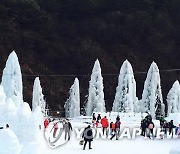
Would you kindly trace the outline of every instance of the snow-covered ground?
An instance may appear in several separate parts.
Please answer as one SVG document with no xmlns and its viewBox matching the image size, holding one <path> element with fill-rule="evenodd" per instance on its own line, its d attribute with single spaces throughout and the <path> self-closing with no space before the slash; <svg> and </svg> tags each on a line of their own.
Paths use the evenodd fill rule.
<svg viewBox="0 0 180 154">
<path fill-rule="evenodd" d="M 117 140 L 112 141 L 108 140 L 94 140 L 92 143 L 92 148 L 94 149 L 90 150 L 88 148 L 88 144 L 85 151 L 83 150 L 83 146 L 79 144 L 78 140 L 73 139 L 68 143 L 67 144 L 56 149 L 50 149 L 47 147 L 44 149 L 42 153 L 45 154 L 56 154 L 60 153 L 69 154 L 87 154 L 91 153 L 96 154 L 104 153 L 102 154 L 114 153 L 133 154 L 133 153 L 144 154 L 169 154 L 170 149 L 174 147 L 179 147 L 180 143 L 180 140 L 151 140 L 139 138 L 132 140 L 124 139 L 116 141 Z"/>
<path fill-rule="evenodd" d="M 11 128 L 4 129 L 0 129 L 0 143 L 5 146 L 0 148 L 0 154 L 12 154 L 12 150 L 15 149 L 17 154 L 57 154 L 61 153 L 66 154 L 87 154 L 91 153 L 95 154 L 104 153 L 104 154 L 109 153 L 117 153 L 130 154 L 134 153 L 143 154 L 152 154 L 152 153 L 156 154 L 160 153 L 161 154 L 180 154 L 180 152 L 177 152 L 180 144 L 180 139 L 177 139 L 177 135 L 172 139 L 159 139 L 155 138 L 154 140 L 150 139 L 146 139 L 141 136 L 138 136 L 134 139 L 127 139 L 127 137 L 121 138 L 123 139 L 115 140 L 116 139 L 111 140 L 108 138 L 103 139 L 101 138 L 97 139 L 95 138 L 92 143 L 92 150 L 88 150 L 88 144 L 85 151 L 83 149 L 83 145 L 80 145 L 79 142 L 81 138 L 77 140 L 75 131 L 73 131 L 70 141 L 56 148 L 51 148 L 46 140 L 49 136 L 52 140 L 53 129 L 52 128 L 54 123 L 50 123 L 49 128 L 45 131 L 45 135 L 40 131 L 36 136 L 36 140 L 29 142 L 22 142 L 23 140 L 18 144 L 18 138 L 11 132 Z M 80 117 L 78 118 L 74 118 L 69 121 L 72 123 L 73 128 L 83 128 L 87 126 L 90 121 L 90 117 Z M 125 118 L 124 114 L 124 121 L 122 117 L 122 124 L 121 129 L 128 127 L 132 128 L 134 127 L 138 128 L 140 125 L 140 121 L 136 119 L 137 121 L 133 119 L 128 121 L 127 119 L 130 115 Z M 158 121 L 154 121 L 155 125 L 159 128 Z M 59 128 L 62 127 L 62 123 L 57 123 L 59 124 Z M 62 136 L 60 143 L 64 138 Z M 138 115 L 135 116 L 138 117 Z M 27 135 L 26 138 L 27 140 Z"/>
<path fill-rule="evenodd" d="M 90 150 L 88 148 L 88 144 L 87 144 L 85 152 L 83 149 L 83 145 L 79 145 L 79 141 L 82 139 L 76 139 L 76 133 L 72 131 L 72 137 L 70 141 L 61 146 L 54 149 L 50 148 L 47 143 L 43 144 L 42 145 L 42 153 L 45 154 L 56 154 L 61 153 L 72 154 L 70 153 L 77 154 L 86 154 L 91 153 L 96 154 L 105 153 L 103 154 L 110 153 L 117 153 L 130 154 L 134 153 L 143 154 L 152 154 L 152 153 L 156 154 L 160 153 L 167 154 L 171 151 L 173 152 L 173 149 L 177 151 L 177 148 L 180 144 L 180 140 L 179 138 L 178 140 L 176 135 L 173 139 L 159 139 L 155 138 L 154 140 L 145 138 L 141 136 L 138 136 L 134 139 L 127 139 L 127 137 L 117 140 L 110 140 L 109 138 L 103 139 L 101 138 L 97 139 L 95 138 L 92 143 L 92 148 L 94 149 Z M 72 119 L 71 121 L 73 128 L 78 127 L 82 128 L 83 127 L 87 127 L 85 126 L 89 125 L 84 122 L 88 122 L 89 118 L 87 117 L 83 117 L 76 119 Z M 122 129 L 125 127 L 129 127 L 131 128 L 136 127 L 136 128 L 140 126 L 140 124 L 138 123 L 126 123 L 122 122 Z M 45 135 L 50 135 L 50 130 L 51 130 L 53 126 L 49 124 L 49 127 L 46 132 Z M 158 122 L 154 121 L 157 127 L 159 127 Z M 61 124 L 59 124 L 59 127 L 62 127 Z"/>
<path fill-rule="evenodd" d="M 103 154 L 110 153 L 117 153 L 130 154 L 134 153 L 143 154 L 169 154 L 170 150 L 172 151 L 180 145 L 180 139 L 175 138 L 171 139 L 153 139 L 155 140 L 149 139 L 145 139 L 144 137 L 138 136 L 137 138 L 133 139 L 129 139 L 125 138 L 117 140 L 103 139 L 94 139 L 92 143 L 92 148 L 94 149 L 89 150 L 88 148 L 88 144 L 87 144 L 85 152 L 83 149 L 83 145 L 79 145 L 79 143 L 80 139 L 76 139 L 75 135 L 74 134 L 70 141 L 66 143 L 66 144 L 54 149 L 50 148 L 47 144 L 45 145 L 41 145 L 43 146 L 42 151 L 43 154 L 56 154 L 60 153 L 69 154 L 87 154 L 91 153 L 96 154 L 105 153 Z M 79 123 L 79 126 L 86 125 L 85 123 L 79 122 L 72 122 L 72 124 L 75 128 L 78 124 Z M 133 125 L 128 125 L 132 127 L 139 125 L 137 124 L 138 125 L 131 124 Z"/>
</svg>

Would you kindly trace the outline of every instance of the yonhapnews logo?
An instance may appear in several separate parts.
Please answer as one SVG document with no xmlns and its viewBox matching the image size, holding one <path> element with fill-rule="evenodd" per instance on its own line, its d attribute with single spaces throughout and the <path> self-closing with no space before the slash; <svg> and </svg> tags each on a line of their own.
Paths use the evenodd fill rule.
<svg viewBox="0 0 180 154">
<path fill-rule="evenodd" d="M 54 130 L 56 129 L 54 124 L 52 122 L 48 125 L 51 126 L 53 126 L 47 130 L 45 130 L 45 138 L 48 144 L 51 148 L 56 148 L 61 146 L 65 144 L 70 140 L 72 136 L 79 140 L 80 139 L 82 139 L 82 135 L 84 134 L 84 137 L 88 138 L 89 137 L 85 131 L 84 132 L 85 128 L 73 128 L 72 130 L 61 122 L 57 122 L 57 123 L 59 127 L 57 130 L 56 134 L 54 134 Z M 120 132 L 118 138 L 119 139 L 127 138 L 130 139 L 134 139 L 139 136 L 141 136 L 141 131 L 143 131 L 139 128 L 122 128 Z M 148 129 L 146 131 L 144 138 L 147 139 L 151 136 L 152 139 L 164 139 L 162 138 L 172 139 L 172 134 L 167 133 L 167 134 L 160 128 L 154 128 L 153 130 L 153 134 L 148 134 L 150 133 Z M 106 133 L 103 134 L 103 132 L 102 128 L 89 128 L 92 129 L 94 139 L 106 139 L 112 136 L 114 134 L 110 134 L 110 131 L 108 131 L 108 137 Z M 175 134 L 175 129 L 173 129 L 172 133 Z M 88 131 L 88 129 L 85 130 Z"/>
</svg>

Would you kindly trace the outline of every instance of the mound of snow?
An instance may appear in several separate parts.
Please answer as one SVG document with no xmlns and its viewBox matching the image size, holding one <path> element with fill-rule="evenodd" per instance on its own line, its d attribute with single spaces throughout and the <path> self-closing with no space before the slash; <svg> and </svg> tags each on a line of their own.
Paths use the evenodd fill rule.
<svg viewBox="0 0 180 154">
<path fill-rule="evenodd" d="M 39 141 L 40 138 L 38 137 L 42 135 L 43 129 L 43 116 L 41 110 L 42 109 L 38 106 L 37 106 L 34 111 L 34 113 L 33 111 L 29 119 L 30 127 L 30 132 L 28 133 L 30 137 L 29 140 L 34 141 Z"/>
<path fill-rule="evenodd" d="M 3 110 L 5 114 L 8 114 L 10 116 L 14 116 L 16 114 L 17 110 L 17 108 L 15 104 L 11 98 L 8 98 L 6 102 L 6 105 L 5 105 Z"/>
<path fill-rule="evenodd" d="M 31 117 L 35 124 L 37 124 L 43 126 L 43 115 L 41 111 L 41 109 L 38 105 L 32 113 Z"/>
<path fill-rule="evenodd" d="M 9 124 L 13 131 L 15 131 L 15 129 L 14 129 L 16 125 L 17 121 L 16 116 L 17 111 L 17 107 L 16 106 L 11 98 L 9 98 L 6 100 L 6 104 L 2 106 L 1 111 L 1 116 L 0 120 L 2 124 Z"/>
<path fill-rule="evenodd" d="M 18 112 L 17 115 L 23 117 L 29 118 L 30 114 L 31 114 L 31 110 L 29 104 L 25 102 L 21 104 L 19 110 L 18 108 Z"/>
<path fill-rule="evenodd" d="M 17 137 L 13 131 L 8 128 L 9 129 L 1 129 L 0 132 L 0 153 L 3 154 L 19 154 L 20 149 L 20 145 Z"/>
<path fill-rule="evenodd" d="M 16 129 L 15 132 L 17 135 L 21 143 L 23 141 L 28 141 L 31 136 L 29 132 L 31 132 L 31 124 L 29 118 L 30 120 L 31 111 L 30 107 L 28 103 L 24 102 L 25 103 L 21 103 L 20 107 L 18 109 L 16 119 L 17 117 L 17 121 L 15 129 Z"/>
</svg>

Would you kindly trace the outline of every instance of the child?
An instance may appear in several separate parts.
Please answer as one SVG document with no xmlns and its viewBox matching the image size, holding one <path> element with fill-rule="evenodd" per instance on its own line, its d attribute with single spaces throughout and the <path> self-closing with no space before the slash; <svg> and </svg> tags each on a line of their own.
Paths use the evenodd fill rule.
<svg viewBox="0 0 180 154">
<path fill-rule="evenodd" d="M 110 125 L 110 135 L 113 135 L 113 133 L 115 130 L 115 123 L 111 122 Z"/>
</svg>

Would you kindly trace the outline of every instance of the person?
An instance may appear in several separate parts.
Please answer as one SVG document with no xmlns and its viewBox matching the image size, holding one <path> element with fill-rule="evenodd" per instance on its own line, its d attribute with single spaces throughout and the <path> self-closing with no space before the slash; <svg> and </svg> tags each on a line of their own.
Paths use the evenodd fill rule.
<svg viewBox="0 0 180 154">
<path fill-rule="evenodd" d="M 96 117 L 94 112 L 93 115 L 92 120 L 95 121 L 96 121 Z"/>
<path fill-rule="evenodd" d="M 99 113 L 97 117 L 97 122 L 99 123 L 101 119 L 101 115 Z"/>
<path fill-rule="evenodd" d="M 95 113 L 93 113 L 92 121 L 93 127 L 94 129 L 96 126 L 96 120 Z"/>
<path fill-rule="evenodd" d="M 84 138 L 84 145 L 83 150 L 85 150 L 87 142 L 89 142 L 89 149 L 92 149 L 91 144 L 91 143 L 93 140 L 93 133 L 90 125 L 89 125 L 84 129 L 82 137 Z"/>
<path fill-rule="evenodd" d="M 163 127 L 164 135 L 167 136 L 167 132 L 168 128 L 169 128 L 168 123 L 166 120 L 163 125 Z"/>
<path fill-rule="evenodd" d="M 65 132 L 65 141 L 67 138 L 67 134 L 68 136 L 68 140 L 70 140 L 70 131 L 72 131 L 72 127 L 71 123 L 67 120 L 65 120 L 63 125 L 63 129 Z"/>
<path fill-rule="evenodd" d="M 111 122 L 110 125 L 110 135 L 114 135 L 113 134 L 115 131 L 115 123 Z"/>
<path fill-rule="evenodd" d="M 49 123 L 49 121 L 47 117 L 44 121 L 44 128 L 46 129 L 48 127 Z"/>
<path fill-rule="evenodd" d="M 146 119 L 143 119 L 141 122 L 141 135 L 144 136 L 145 136 L 147 125 Z"/>
<path fill-rule="evenodd" d="M 120 119 L 119 115 L 117 115 L 116 120 L 116 121 L 120 121 Z"/>
<path fill-rule="evenodd" d="M 174 127 L 173 120 L 172 120 L 168 123 L 169 129 L 169 135 L 172 134 L 171 138 L 173 138 L 173 128 L 177 127 L 175 125 Z"/>
<path fill-rule="evenodd" d="M 115 122 L 116 135 L 116 139 L 117 141 L 120 135 L 120 126 L 121 124 L 120 119 L 117 119 L 116 124 Z"/>
<path fill-rule="evenodd" d="M 109 124 L 108 120 L 106 116 L 103 116 L 105 117 L 101 119 L 101 122 L 103 130 L 103 136 L 106 131 L 106 137 L 108 137 L 108 128 Z"/>
</svg>

